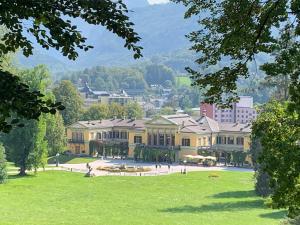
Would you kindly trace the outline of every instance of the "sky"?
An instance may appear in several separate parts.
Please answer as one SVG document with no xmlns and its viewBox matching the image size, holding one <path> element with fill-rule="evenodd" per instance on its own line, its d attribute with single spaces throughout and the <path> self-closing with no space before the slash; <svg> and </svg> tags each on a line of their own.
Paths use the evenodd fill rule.
<svg viewBox="0 0 300 225">
<path fill-rule="evenodd" d="M 169 2 L 169 0 L 149 0 L 147 1 L 151 4 L 156 4 L 165 3 Z"/>
</svg>

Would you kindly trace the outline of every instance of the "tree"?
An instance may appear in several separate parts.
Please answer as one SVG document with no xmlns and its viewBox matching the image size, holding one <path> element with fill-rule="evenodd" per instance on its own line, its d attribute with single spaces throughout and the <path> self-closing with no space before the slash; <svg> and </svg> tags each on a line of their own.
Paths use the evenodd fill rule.
<svg viewBox="0 0 300 225">
<path fill-rule="evenodd" d="M 1 143 L 0 148 L 0 184 L 4 183 L 6 181 L 7 177 L 6 160 L 5 149 L 3 145 Z"/>
<path fill-rule="evenodd" d="M 26 170 L 30 170 L 34 168 L 35 172 L 39 166 L 44 166 L 46 160 L 47 152 L 47 141 L 45 140 L 46 130 L 46 122 L 45 115 L 42 115 L 37 122 L 37 120 L 20 120 L 24 125 L 24 127 L 17 129 L 13 129 L 9 134 L 3 135 L 3 141 L 6 148 L 8 152 L 8 156 L 10 160 L 14 162 L 16 166 L 20 167 L 20 175 L 26 175 Z M 33 91 L 38 90 L 42 91 L 45 100 L 48 99 L 52 99 L 52 95 L 48 92 L 51 82 L 49 78 L 50 76 L 48 72 L 44 66 L 38 66 L 30 70 L 19 71 L 19 76 L 21 81 L 27 85 L 31 85 L 29 91 Z"/>
<path fill-rule="evenodd" d="M 111 103 L 109 106 L 109 117 L 123 118 L 124 117 L 126 113 L 125 114 L 124 106 L 123 108 L 120 104 L 116 103 Z"/>
<path fill-rule="evenodd" d="M 270 186 L 273 190 L 271 197 L 273 201 L 273 207 L 280 208 L 287 208 L 289 217 L 294 217 L 300 214 L 300 163 L 299 159 L 300 155 L 300 147 L 299 143 L 300 137 L 300 127 L 298 122 L 299 120 L 299 114 L 295 112 L 291 112 L 288 108 L 287 104 L 283 104 L 273 101 L 265 106 L 262 113 L 258 117 L 253 126 L 252 136 L 259 139 L 262 146 L 262 150 L 259 156 L 258 161 L 262 170 L 266 172 L 270 177 Z"/>
<path fill-rule="evenodd" d="M 8 151 L 8 157 L 10 161 L 14 162 L 15 166 L 19 167 L 19 175 L 23 176 L 26 175 L 26 170 L 31 169 L 32 169 L 32 165 L 30 159 L 29 161 L 29 156 L 30 152 L 34 149 L 34 145 L 35 139 L 34 140 L 37 125 L 37 121 L 24 121 L 26 128 L 24 127 L 17 129 L 13 129 L 10 133 L 3 136 L 3 142 L 5 146 L 5 147 Z"/>
<path fill-rule="evenodd" d="M 164 85 L 167 80 L 172 81 L 170 82 L 175 83 L 174 74 L 174 72 L 169 68 L 164 65 L 151 64 L 145 68 L 145 79 L 148 84 L 157 84 Z"/>
<path fill-rule="evenodd" d="M 299 46 L 300 42 L 297 39 L 300 35 L 299 10 L 299 0 L 287 1 L 221 1 L 217 2 L 188 0 L 173 0 L 174 2 L 181 3 L 188 7 L 185 17 L 199 16 L 198 23 L 201 28 L 200 30 L 191 32 L 188 37 L 193 44 L 192 49 L 201 56 L 196 61 L 199 65 L 199 69 L 186 68 L 193 80 L 193 84 L 205 90 L 205 102 L 222 104 L 224 101 L 228 104 L 237 100 L 237 81 L 241 78 L 245 78 L 249 77 L 249 63 L 255 61 L 256 56 L 263 53 L 269 54 L 273 53 L 278 56 L 283 56 L 287 61 L 288 62 L 278 61 L 278 67 L 284 63 L 292 65 L 295 59 L 299 57 Z M 296 63 L 291 74 L 284 70 L 280 72 L 288 74 L 291 80 L 289 88 L 290 98 L 293 108 L 300 111 L 300 94 L 299 68 Z M 286 33 L 279 30 L 288 30 L 292 31 L 297 41 L 293 43 L 284 51 L 277 51 L 281 47 L 279 41 Z M 284 57 L 287 54 L 294 57 Z M 220 68 L 214 68 L 218 64 Z M 294 18 L 291 23 L 290 18 Z M 290 35 L 288 38 L 293 39 Z M 272 74 L 276 76 L 280 74 Z"/>
<path fill-rule="evenodd" d="M 61 114 L 57 114 L 55 115 L 51 115 L 47 116 L 46 123 L 46 138 L 48 145 L 48 154 L 49 156 L 53 156 L 57 154 L 58 153 L 62 153 L 66 148 L 67 142 L 67 138 L 65 133 L 65 129 L 63 121 Z"/>
<path fill-rule="evenodd" d="M 53 90 L 53 94 L 54 94 L 57 101 L 61 102 L 65 106 L 65 110 L 61 112 L 65 125 L 69 125 L 75 122 L 80 118 L 82 107 L 83 102 L 79 93 L 72 83 L 70 81 L 64 80 L 63 80 Z"/>
<path fill-rule="evenodd" d="M 82 116 L 82 119 L 87 121 L 90 120 L 96 120 L 107 119 L 109 116 L 109 107 L 105 104 L 98 104 L 96 105 L 92 105 L 87 111 L 86 110 Z"/>
<path fill-rule="evenodd" d="M 128 103 L 125 107 L 126 117 L 128 118 L 135 119 L 133 118 L 138 119 L 142 119 L 143 115 L 143 111 L 140 105 L 136 102 L 132 102 Z"/>
<path fill-rule="evenodd" d="M 261 166 L 258 162 L 258 160 L 262 152 L 262 146 L 259 138 L 254 138 L 252 135 L 251 142 L 250 151 L 251 157 L 255 172 L 255 191 L 257 195 L 264 197 L 266 197 L 272 194 L 272 189 L 270 186 L 270 176 L 263 169 L 264 166 Z"/>
<path fill-rule="evenodd" d="M 42 3 L 38 1 L 1 1 L 0 6 L 0 23 L 6 27 L 5 33 L 0 38 L 0 58 L 10 52 L 16 52 L 19 48 L 25 56 L 33 55 L 33 47 L 32 42 L 29 36 L 33 37 L 39 45 L 46 49 L 53 48 L 62 52 L 62 54 L 70 59 L 75 60 L 78 56 L 77 49 L 88 50 L 93 47 L 85 44 L 86 38 L 83 37 L 77 27 L 73 25 L 70 19 L 79 18 L 90 24 L 103 26 L 125 40 L 125 47 L 133 50 L 135 59 L 141 57 L 141 47 L 136 45 L 140 39 L 131 26 L 135 25 L 130 21 L 127 15 L 128 11 L 125 5 L 120 1 L 115 2 L 111 0 L 95 1 L 90 0 L 84 1 L 68 1 L 50 0 Z M 55 113 L 57 109 L 62 110 L 63 108 L 60 103 L 54 104 L 51 100 L 47 101 L 43 100 L 43 94 L 38 91 L 30 91 L 28 86 L 21 82 L 19 78 L 15 76 L 4 68 L 0 66 L 0 100 L 1 115 L 0 118 L 0 131 L 8 132 L 16 125 L 22 126 L 16 118 L 32 119 L 37 119 L 43 113 Z M 6 119 L 13 116 L 15 118 L 9 121 Z"/>
<path fill-rule="evenodd" d="M 46 139 L 45 140 L 46 132 L 46 120 L 45 115 L 44 115 L 39 118 L 39 120 L 36 125 L 35 130 L 33 142 L 33 148 L 30 152 L 28 156 L 28 167 L 29 169 L 33 168 L 36 174 L 38 168 L 40 167 L 45 168 L 45 166 L 47 162 L 47 158 L 48 154 L 47 147 L 48 143 Z"/>
<path fill-rule="evenodd" d="M 159 114 L 162 115 L 171 115 L 175 113 L 174 109 L 171 107 L 164 107 L 160 109 Z"/>
</svg>

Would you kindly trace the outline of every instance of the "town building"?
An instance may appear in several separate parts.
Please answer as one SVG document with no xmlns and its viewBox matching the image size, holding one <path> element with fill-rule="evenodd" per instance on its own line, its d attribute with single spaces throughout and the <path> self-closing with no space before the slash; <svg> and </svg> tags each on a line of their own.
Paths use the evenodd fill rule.
<svg viewBox="0 0 300 225">
<path fill-rule="evenodd" d="M 241 123 L 243 124 L 250 123 L 257 118 L 257 113 L 253 106 L 253 98 L 249 96 L 240 96 L 240 100 L 236 103 L 233 103 L 231 108 L 227 108 L 223 109 L 218 107 L 214 104 L 201 103 L 200 106 L 200 114 L 201 116 L 205 115 L 212 119 L 213 119 L 221 123 Z"/>
<path fill-rule="evenodd" d="M 138 146 L 153 152 L 158 151 L 167 153 L 165 155 L 172 153 L 175 157 L 171 161 L 178 161 L 183 159 L 185 155 L 196 155 L 203 151 L 220 155 L 230 152 L 248 152 L 250 145 L 250 141 L 251 125 L 238 123 L 220 123 L 206 116 L 203 116 L 196 120 L 186 114 L 180 114 L 178 115 L 172 115 L 162 116 L 148 120 L 122 119 L 115 119 L 92 121 L 79 121 L 67 127 L 68 149 L 75 154 L 83 154 L 94 155 L 95 150 L 102 148 L 100 144 L 110 144 L 114 145 L 121 144 L 127 148 L 127 157 L 134 158 L 136 154 L 135 150 Z"/>
<path fill-rule="evenodd" d="M 88 108 L 93 105 L 101 103 L 108 104 L 116 103 L 121 105 L 123 106 L 134 100 L 134 98 L 130 96 L 123 90 L 118 93 L 110 93 L 106 91 L 95 91 L 90 88 L 86 82 L 84 86 L 84 87 L 80 89 L 79 90 L 82 97 L 84 101 L 84 107 Z"/>
</svg>

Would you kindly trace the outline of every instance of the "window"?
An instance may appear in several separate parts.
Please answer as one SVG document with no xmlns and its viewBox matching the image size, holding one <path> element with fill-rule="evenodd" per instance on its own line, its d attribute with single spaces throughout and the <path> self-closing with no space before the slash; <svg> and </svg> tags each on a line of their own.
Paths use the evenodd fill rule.
<svg viewBox="0 0 300 225">
<path fill-rule="evenodd" d="M 211 137 L 208 137 L 208 145 L 211 145 Z"/>
<path fill-rule="evenodd" d="M 237 145 L 244 145 L 244 138 L 242 137 L 237 137 L 236 141 Z"/>
<path fill-rule="evenodd" d="M 198 145 L 201 146 L 201 138 L 199 138 L 198 141 Z"/>
<path fill-rule="evenodd" d="M 153 134 L 153 145 L 157 145 L 157 134 Z"/>
<path fill-rule="evenodd" d="M 118 139 L 119 137 L 119 131 L 115 131 L 114 134 L 115 132 L 115 136 L 114 137 Z"/>
<path fill-rule="evenodd" d="M 127 132 L 123 131 L 120 133 L 120 138 L 123 139 L 127 139 Z"/>
<path fill-rule="evenodd" d="M 101 140 L 101 133 L 97 133 L 97 139 L 100 140 Z"/>
<path fill-rule="evenodd" d="M 217 144 L 221 144 L 222 142 L 222 137 L 218 136 L 217 139 Z"/>
<path fill-rule="evenodd" d="M 152 145 L 152 135 L 150 134 L 148 134 L 148 145 Z"/>
<path fill-rule="evenodd" d="M 203 145 L 206 146 L 207 145 L 206 141 L 206 137 L 203 137 Z"/>
<path fill-rule="evenodd" d="M 137 144 L 142 144 L 142 137 L 140 136 L 134 136 L 134 143 Z"/>
<path fill-rule="evenodd" d="M 167 134 L 166 137 L 166 145 L 169 146 L 171 145 L 171 136 Z"/>
<path fill-rule="evenodd" d="M 228 137 L 227 140 L 227 144 L 234 144 L 234 137 Z"/>
<path fill-rule="evenodd" d="M 84 138 L 83 133 L 79 132 L 72 132 L 72 139 L 73 141 L 82 142 L 84 141 Z"/>
<path fill-rule="evenodd" d="M 164 145 L 164 134 L 159 134 L 159 145 L 162 146 Z"/>
<path fill-rule="evenodd" d="M 190 139 L 184 138 L 182 140 L 182 146 L 190 146 Z"/>
</svg>

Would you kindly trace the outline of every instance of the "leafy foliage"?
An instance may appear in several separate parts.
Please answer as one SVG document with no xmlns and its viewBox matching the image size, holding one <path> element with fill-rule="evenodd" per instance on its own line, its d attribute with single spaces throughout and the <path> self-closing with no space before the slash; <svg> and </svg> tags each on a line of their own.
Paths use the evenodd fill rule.
<svg viewBox="0 0 300 225">
<path fill-rule="evenodd" d="M 258 163 L 260 163 L 261 169 L 269 174 L 270 178 L 270 186 L 274 191 L 271 196 L 273 201 L 273 207 L 280 208 L 288 208 L 289 216 L 293 217 L 300 214 L 300 163 L 299 159 L 300 155 L 300 147 L 299 143 L 300 137 L 300 133 L 299 116 L 296 112 L 292 113 L 288 110 L 286 105 L 282 105 L 277 102 L 271 102 L 264 107 L 263 111 L 259 116 L 253 126 L 253 138 L 259 138 L 262 146 L 262 151 L 258 159 Z"/>
<path fill-rule="evenodd" d="M 135 102 L 129 102 L 127 105 L 123 106 L 117 103 L 113 103 L 109 105 L 101 103 L 102 104 L 97 104 L 93 105 L 86 110 L 82 115 L 81 119 L 84 120 L 94 120 L 109 119 L 114 117 L 118 118 L 122 118 L 124 117 L 133 119 L 135 118 L 140 120 L 143 116 L 143 112 L 139 104 Z"/>
<path fill-rule="evenodd" d="M 93 47 L 85 44 L 86 40 L 76 26 L 72 25 L 70 18 L 80 18 L 88 24 L 99 25 L 103 26 L 125 40 L 125 47 L 132 49 L 135 53 L 135 58 L 141 57 L 141 47 L 135 45 L 140 39 L 131 27 L 135 24 L 131 23 L 127 15 L 128 11 L 125 4 L 120 1 L 115 2 L 110 0 L 96 1 L 86 0 L 88 1 L 65 1 L 52 0 L 42 3 L 34 1 L 27 2 L 21 1 L 12 2 L 8 1 L 2 1 L 0 6 L 0 23 L 6 26 L 8 30 L 1 39 L 0 50 L 0 55 L 3 55 L 21 49 L 24 55 L 28 56 L 32 54 L 33 47 L 31 41 L 25 36 L 24 32 L 31 34 L 44 49 L 54 48 L 61 51 L 63 55 L 73 60 L 77 58 L 78 54 L 76 48 L 82 49 L 86 51 Z"/>
<path fill-rule="evenodd" d="M 66 149 L 67 141 L 63 119 L 60 113 L 55 115 L 48 115 L 46 119 L 46 138 L 48 145 L 48 154 L 49 156 L 53 156 L 57 154 L 57 153 L 61 153 Z"/>
<path fill-rule="evenodd" d="M 132 67 L 128 68 L 122 67 L 103 67 L 97 66 L 99 67 L 94 67 L 89 69 L 85 69 L 81 71 L 72 72 L 65 75 L 62 79 L 67 79 L 71 80 L 74 84 L 79 82 L 77 81 L 82 81 L 82 83 L 87 83 L 91 88 L 95 90 L 114 91 L 122 89 L 140 89 L 144 90 L 147 88 L 147 84 L 143 77 L 143 75 L 140 69 Z"/>
<path fill-rule="evenodd" d="M 78 91 L 77 90 L 71 82 L 66 80 L 62 80 L 53 90 L 53 94 L 54 94 L 57 101 L 61 102 L 65 106 L 65 110 L 61 112 L 64 122 L 64 124 L 68 125 L 73 123 L 77 121 L 79 118 L 82 110 L 82 106 L 83 102 Z"/>
<path fill-rule="evenodd" d="M 4 183 L 6 181 L 7 177 L 6 160 L 5 150 L 3 145 L 1 143 L 0 148 L 0 184 Z"/>
<path fill-rule="evenodd" d="M 195 61 L 200 65 L 200 69 L 186 68 L 194 81 L 193 84 L 205 89 L 206 101 L 210 103 L 217 103 L 222 104 L 224 100 L 227 104 L 237 100 L 237 82 L 239 78 L 246 78 L 250 76 L 248 65 L 250 62 L 255 61 L 255 57 L 260 53 L 273 53 L 280 57 L 287 54 L 291 56 L 292 51 L 297 58 L 299 42 L 295 40 L 294 44 L 287 46 L 286 51 L 276 51 L 279 45 L 278 40 L 283 39 L 284 32 L 279 33 L 280 29 L 291 30 L 297 38 L 300 34 L 299 13 L 299 0 L 289 1 L 219 1 L 173 0 L 175 2 L 184 4 L 188 9 L 185 15 L 186 18 L 198 15 L 198 23 L 201 28 L 200 30 L 191 32 L 188 37 L 193 44 L 192 49 L 201 56 Z M 291 101 L 294 103 L 293 108 L 299 106 L 299 90 L 300 86 L 298 68 L 289 75 L 291 80 L 290 91 Z M 278 60 L 279 66 L 284 64 L 293 65 L 294 57 L 289 58 L 285 57 L 288 60 L 284 62 Z M 222 67 L 214 71 L 208 70 L 224 60 L 228 61 Z M 295 17 L 293 22 L 289 23 L 290 18 Z M 279 35 L 273 35 L 276 30 Z M 279 75 L 275 73 L 274 76 Z"/>
<path fill-rule="evenodd" d="M 8 151 L 9 160 L 13 161 L 20 169 L 20 175 L 26 175 L 26 170 L 35 169 L 35 172 L 39 166 L 44 166 L 46 162 L 47 152 L 47 140 L 45 139 L 46 133 L 46 115 L 39 116 L 39 120 L 21 120 L 20 122 L 24 124 L 24 127 L 18 129 L 14 129 L 8 134 L 2 136 L 3 141 Z M 51 83 L 49 78 L 50 76 L 47 70 L 43 66 L 39 66 L 30 70 L 26 70 L 19 72 L 19 79 L 29 87 L 29 92 L 32 92 L 36 90 L 40 90 L 43 96 L 42 100 L 47 99 L 49 100 L 54 99 L 52 93 L 49 93 L 49 86 Z"/>
<path fill-rule="evenodd" d="M 92 105 L 88 110 L 84 112 L 82 116 L 82 120 L 87 120 L 85 121 L 92 120 L 97 120 L 106 119 L 108 118 L 110 113 L 109 114 L 109 109 L 108 105 L 104 104 L 98 104 L 96 105 Z"/>
<path fill-rule="evenodd" d="M 110 0 L 96 1 L 65 1 L 51 0 L 42 3 L 38 1 L 1 1 L 0 6 L 0 24 L 5 26 L 6 30 L 0 38 L 0 58 L 11 52 L 16 52 L 19 48 L 25 56 L 33 55 L 33 46 L 32 42 L 26 33 L 31 34 L 35 39 L 39 45 L 46 49 L 53 48 L 62 52 L 62 54 L 70 59 L 74 60 L 78 57 L 77 48 L 86 51 L 93 47 L 85 44 L 86 38 L 83 37 L 77 27 L 71 24 L 70 18 L 80 18 L 89 24 L 106 26 L 106 28 L 125 40 L 125 47 L 133 50 L 135 59 L 141 57 L 141 47 L 136 45 L 140 39 L 131 26 L 135 25 L 130 21 L 127 15 L 128 11 L 125 4 L 120 1 L 115 2 Z M 65 108 L 59 103 L 54 103 L 50 100 L 46 101 L 42 100 L 43 94 L 37 90 L 30 92 L 28 86 L 23 83 L 9 72 L 0 67 L 0 96 L 2 100 L 0 106 L 1 111 L 0 124 L 0 131 L 8 132 L 16 125 L 22 126 L 17 119 L 7 120 L 14 113 L 16 118 L 33 119 L 37 119 L 43 113 L 50 113 L 55 114 L 57 109 L 61 110 Z"/>
<path fill-rule="evenodd" d="M 163 65 L 159 65 L 154 64 L 146 66 L 145 71 L 145 78 L 146 82 L 150 85 L 153 84 L 163 84 L 167 81 L 172 81 L 170 82 L 175 83 L 175 81 L 174 72 L 169 68 Z"/>
<path fill-rule="evenodd" d="M 15 76 L 8 72 L 0 70 L 0 94 L 1 98 L 0 107 L 1 114 L 0 115 L 0 131 L 7 133 L 14 127 L 21 127 L 25 125 L 17 118 L 32 119 L 38 119 L 42 112 L 47 113 L 55 114 L 57 109 L 62 110 L 64 109 L 60 102 L 56 103 L 42 99 L 43 95 L 39 90 L 30 91 L 29 86 L 21 82 L 19 77 Z M 8 121 L 7 118 L 12 118 Z"/>
<path fill-rule="evenodd" d="M 143 111 L 140 105 L 136 102 L 129 102 L 125 107 L 125 113 L 127 118 L 132 119 L 142 119 L 143 115 Z"/>
<path fill-rule="evenodd" d="M 262 151 L 262 146 L 260 140 L 260 139 L 252 137 L 251 141 L 250 152 L 255 172 L 255 191 L 257 195 L 264 197 L 266 197 L 272 194 L 272 189 L 270 186 L 270 176 L 262 169 L 263 167 L 258 162 L 259 156 L 261 155 Z"/>
</svg>

